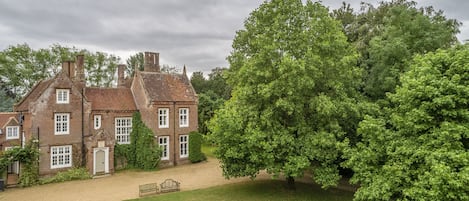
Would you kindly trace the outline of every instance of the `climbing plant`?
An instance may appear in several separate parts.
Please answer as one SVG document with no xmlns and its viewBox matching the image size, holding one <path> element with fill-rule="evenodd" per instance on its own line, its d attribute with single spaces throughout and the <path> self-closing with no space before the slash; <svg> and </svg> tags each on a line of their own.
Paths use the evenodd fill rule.
<svg viewBox="0 0 469 201">
<path fill-rule="evenodd" d="M 130 167 L 142 169 L 146 170 L 155 169 L 158 165 L 160 161 L 161 155 L 161 149 L 156 143 L 154 139 L 154 134 L 151 129 L 147 127 L 141 119 L 141 116 L 139 112 L 135 112 L 133 116 L 132 123 L 132 131 L 130 135 L 131 141 L 130 145 L 116 145 L 115 148 L 115 155 L 114 153 L 116 164 L 118 160 L 124 163 L 120 164 L 122 168 L 126 168 Z"/>
<path fill-rule="evenodd" d="M 37 184 L 39 176 L 38 173 L 38 162 L 39 152 L 37 148 L 37 142 L 32 138 L 23 148 L 19 147 L 16 147 L 12 149 L 2 152 L 0 156 L 0 172 L 2 176 L 5 173 L 7 166 L 14 162 L 17 161 L 23 166 L 22 171 L 19 178 L 19 184 L 22 186 L 29 186 Z"/>
</svg>

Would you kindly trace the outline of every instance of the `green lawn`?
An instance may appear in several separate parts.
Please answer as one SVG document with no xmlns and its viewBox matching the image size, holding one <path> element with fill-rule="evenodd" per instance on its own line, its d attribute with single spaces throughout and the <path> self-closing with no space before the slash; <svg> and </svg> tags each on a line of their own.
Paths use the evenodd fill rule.
<svg viewBox="0 0 469 201">
<path fill-rule="evenodd" d="M 296 184 L 297 190 L 293 191 L 286 190 L 284 187 L 285 181 L 273 180 L 265 180 L 263 181 L 252 181 L 234 184 L 219 186 L 203 189 L 171 193 L 137 199 L 139 201 L 177 201 L 181 200 L 186 201 L 262 201 L 331 201 L 344 201 L 353 199 L 353 192 L 344 191 L 336 189 L 323 190 L 318 185 L 299 183 Z"/>
<path fill-rule="evenodd" d="M 216 147 L 206 142 L 205 141 L 202 145 L 201 149 L 202 153 L 204 153 L 206 157 L 211 157 L 215 158 L 215 156 L 213 152 L 214 152 L 215 148 Z"/>
</svg>

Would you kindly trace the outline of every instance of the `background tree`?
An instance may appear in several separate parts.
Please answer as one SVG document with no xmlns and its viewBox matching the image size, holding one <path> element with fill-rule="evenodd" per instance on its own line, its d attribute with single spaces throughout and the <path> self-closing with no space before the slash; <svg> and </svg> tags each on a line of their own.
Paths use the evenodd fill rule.
<svg viewBox="0 0 469 201">
<path fill-rule="evenodd" d="M 207 81 L 202 71 L 197 71 L 199 72 L 193 72 L 193 73 L 190 79 L 192 85 L 196 92 L 199 94 L 203 93 L 207 91 Z"/>
<path fill-rule="evenodd" d="M 141 71 L 145 70 L 144 69 L 144 56 L 143 52 L 139 52 L 134 55 L 132 55 L 127 59 L 126 64 L 127 62 L 126 70 L 127 74 L 133 76 L 134 72 L 136 68 Z"/>
<path fill-rule="evenodd" d="M 346 142 L 343 142 L 345 135 L 342 123 L 349 116 L 356 112 L 360 71 L 354 67 L 356 56 L 343 33 L 339 22 L 330 17 L 327 9 L 319 3 L 308 1 L 304 5 L 301 0 L 267 1 L 250 14 L 244 25 L 245 29 L 238 31 L 233 42 L 233 50 L 229 58 L 230 68 L 227 74 L 228 82 L 233 88 L 232 96 L 216 114 L 209 126 L 212 133 L 211 138 L 218 146 L 215 153 L 222 163 L 223 172 L 226 177 L 255 176 L 264 169 L 275 176 L 282 174 L 286 176 L 289 184 L 293 184 L 294 178 L 302 176 L 305 170 L 311 169 L 315 181 L 326 187 L 335 185 L 339 178 L 337 161 Z"/>
<path fill-rule="evenodd" d="M 26 94 L 34 85 L 37 81 L 51 77 L 57 74 L 61 69 L 61 65 L 63 61 L 74 61 L 77 54 L 85 54 L 85 60 L 84 67 L 86 71 L 86 80 L 88 86 L 111 86 L 115 81 L 115 71 L 120 59 L 114 55 L 101 52 L 93 52 L 83 49 L 80 50 L 74 47 L 67 47 L 56 44 L 52 45 L 48 48 L 36 50 L 32 49 L 26 44 L 19 44 L 15 46 L 10 46 L 6 49 L 0 52 L 0 87 L 12 98 L 16 101 Z"/>
<path fill-rule="evenodd" d="M 14 99 L 7 95 L 7 93 L 3 90 L 1 88 L 3 87 L 0 87 L 0 108 L 0 112 L 11 112 L 13 109 Z"/>
<path fill-rule="evenodd" d="M 363 139 L 357 146 L 348 150 L 349 160 L 345 163 L 355 171 L 352 181 L 360 184 L 360 188 L 355 195 L 356 200 L 469 200 L 468 180 L 469 176 L 469 113 L 467 109 L 469 105 L 469 69 L 467 64 L 469 56 L 469 46 L 465 45 L 416 57 L 413 61 L 409 71 L 405 73 L 401 79 L 402 85 L 397 88 L 395 93 L 389 95 L 391 106 L 384 115 L 368 118 L 360 123 L 359 133 Z"/>
<path fill-rule="evenodd" d="M 116 82 L 116 78 L 115 73 L 116 75 L 117 66 L 120 62 L 120 59 L 116 56 L 101 52 L 92 53 L 86 50 L 84 50 L 80 53 L 84 53 L 85 58 L 84 65 L 86 77 L 86 81 L 88 86 L 102 87 L 110 87 Z"/>
<path fill-rule="evenodd" d="M 208 79 L 205 78 L 203 72 L 194 72 L 191 77 L 191 83 L 194 88 L 198 94 L 199 98 L 198 111 L 198 118 L 199 126 L 198 131 L 203 134 L 207 134 L 209 132 L 207 126 L 208 122 L 214 115 L 215 111 L 221 107 L 225 101 L 231 97 L 231 87 L 227 83 L 224 74 L 228 69 L 226 68 L 217 67 L 217 68 L 212 69 L 211 73 L 208 75 Z"/>
<path fill-rule="evenodd" d="M 408 63 L 415 54 L 423 54 L 441 48 L 447 48 L 457 43 L 456 33 L 459 33 L 459 28 L 460 23 L 453 19 L 448 19 L 444 16 L 442 11 L 436 11 L 431 7 L 416 8 L 416 2 L 403 0 L 396 1 L 382 1 L 377 8 L 370 4 L 362 3 L 362 7 L 359 13 L 354 13 L 352 8 L 348 5 L 344 3 L 341 8 L 333 12 L 333 16 L 341 21 L 348 40 L 354 44 L 360 53 L 359 65 L 365 70 L 364 83 L 363 89 L 365 94 L 373 100 L 385 99 L 385 92 L 394 92 L 394 88 L 399 84 L 399 76 L 407 70 Z"/>
<path fill-rule="evenodd" d="M 216 110 L 220 109 L 223 105 L 225 101 L 222 97 L 221 99 L 217 94 L 210 90 L 206 92 L 198 94 L 199 101 L 198 106 L 198 131 L 202 134 L 208 134 L 209 132 L 207 125 L 214 115 Z"/>
</svg>

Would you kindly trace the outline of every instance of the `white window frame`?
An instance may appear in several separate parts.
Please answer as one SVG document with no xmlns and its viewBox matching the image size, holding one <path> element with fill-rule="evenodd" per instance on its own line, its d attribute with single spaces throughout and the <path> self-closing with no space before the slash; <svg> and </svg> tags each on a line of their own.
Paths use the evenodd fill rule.
<svg viewBox="0 0 469 201">
<path fill-rule="evenodd" d="M 54 131 L 55 135 L 66 135 L 70 134 L 70 113 L 55 113 L 54 116 Z M 64 121 L 64 117 L 66 117 L 65 119 Z"/>
<path fill-rule="evenodd" d="M 189 140 L 189 135 L 180 135 L 179 138 L 180 158 L 187 158 L 189 154 L 189 145 L 188 147 Z"/>
<path fill-rule="evenodd" d="M 158 127 L 161 128 L 169 128 L 169 108 L 159 108 L 158 111 Z"/>
<path fill-rule="evenodd" d="M 162 160 L 169 160 L 170 153 L 170 149 L 168 148 L 170 147 L 169 142 L 169 136 L 162 136 L 158 137 L 158 143 L 161 148 L 162 148 L 161 159 Z"/>
<path fill-rule="evenodd" d="M 72 167 L 72 146 L 70 145 L 66 145 L 64 146 L 51 146 L 50 151 L 50 161 L 51 169 L 63 168 Z"/>
<path fill-rule="evenodd" d="M 132 130 L 132 118 L 130 117 L 118 117 L 120 118 L 115 118 L 115 138 L 117 143 L 120 144 L 130 144 L 130 134 Z"/>
<path fill-rule="evenodd" d="M 13 162 L 7 166 L 7 173 L 10 173 L 19 174 L 19 161 L 15 161 Z M 5 151 L 11 150 L 12 149 L 17 147 L 19 146 L 7 146 L 6 148 L 5 146 Z"/>
<path fill-rule="evenodd" d="M 179 127 L 189 127 L 189 108 L 179 108 Z"/>
<path fill-rule="evenodd" d="M 68 89 L 56 89 L 56 103 L 59 104 L 69 104 L 70 100 L 69 96 L 70 90 Z"/>
<path fill-rule="evenodd" d="M 6 140 L 19 139 L 19 126 L 7 126 L 5 130 L 6 130 Z"/>
<path fill-rule="evenodd" d="M 101 115 L 94 115 L 93 126 L 94 124 L 94 129 L 100 129 L 101 127 Z"/>
</svg>

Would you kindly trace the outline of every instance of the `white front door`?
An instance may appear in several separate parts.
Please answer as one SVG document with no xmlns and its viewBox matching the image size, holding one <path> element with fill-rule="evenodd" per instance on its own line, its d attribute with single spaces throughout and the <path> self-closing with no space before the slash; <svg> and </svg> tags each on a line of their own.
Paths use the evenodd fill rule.
<svg viewBox="0 0 469 201">
<path fill-rule="evenodd" d="M 94 148 L 93 161 L 93 168 L 94 166 L 93 174 L 95 175 L 99 174 L 98 175 L 109 173 L 109 148 L 107 147 L 102 147 L 98 148 Z"/>
</svg>

